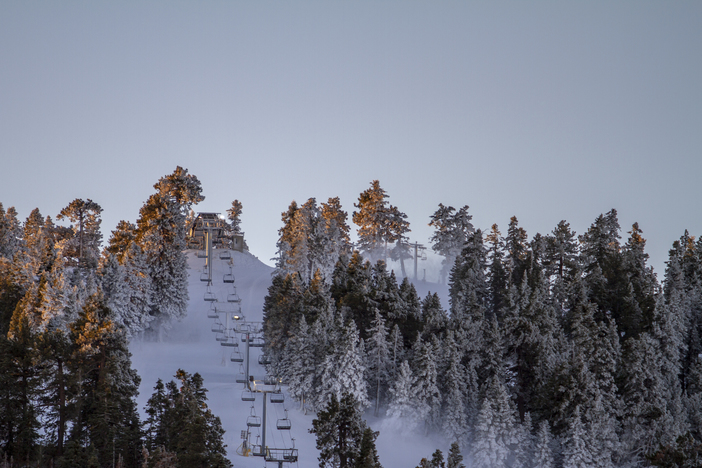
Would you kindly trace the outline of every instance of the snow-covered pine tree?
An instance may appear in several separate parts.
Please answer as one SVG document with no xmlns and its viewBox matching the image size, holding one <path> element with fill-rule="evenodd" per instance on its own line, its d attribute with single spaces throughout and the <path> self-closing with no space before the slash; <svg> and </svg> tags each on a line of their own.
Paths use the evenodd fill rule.
<svg viewBox="0 0 702 468">
<path fill-rule="evenodd" d="M 600 466 L 593 464 L 592 455 L 587 446 L 587 437 L 580 413 L 580 408 L 577 406 L 569 421 L 569 427 L 565 443 L 564 452 L 563 468 L 589 468 L 593 466 Z"/>
<path fill-rule="evenodd" d="M 444 342 L 444 349 L 446 366 L 443 370 L 442 387 L 443 402 L 442 409 L 442 425 L 443 433 L 451 440 L 463 441 L 467 437 L 468 419 L 465 402 L 467 389 L 465 371 L 461 363 L 462 355 L 453 338 L 453 333 L 449 332 Z"/>
<path fill-rule="evenodd" d="M 341 395 L 347 393 L 353 397 L 360 408 L 367 408 L 370 404 L 365 374 L 366 374 L 365 357 L 361 354 L 358 331 L 354 322 L 349 320 L 333 352 L 327 356 L 323 363 L 322 391 L 323 399 L 328 400 L 332 394 Z"/>
<path fill-rule="evenodd" d="M 73 235 L 71 239 L 67 240 L 67 248 L 62 249 L 64 256 L 73 259 L 74 264 L 90 268 L 97 268 L 99 257 L 99 252 L 102 236 L 100 229 L 101 219 L 100 215 L 103 211 L 100 205 L 90 199 L 85 200 L 79 199 L 75 199 L 57 215 L 57 219 L 61 220 L 65 218 L 78 225 L 72 227 Z"/>
<path fill-rule="evenodd" d="M 157 192 L 151 195 L 140 211 L 140 216 L 137 221 L 136 242 L 141 246 L 150 267 L 149 273 L 152 287 L 151 314 L 155 319 L 149 324 L 149 329 L 160 338 L 163 329 L 174 319 L 180 319 L 185 316 L 188 298 L 187 285 L 186 257 L 183 251 L 185 247 L 185 219 L 192 205 L 203 200 L 200 183 L 196 176 L 189 174 L 187 170 L 178 166 L 173 173 L 160 179 L 154 186 Z"/>
<path fill-rule="evenodd" d="M 18 220 L 16 211 L 14 207 L 9 207 L 6 212 L 0 202 L 0 257 L 4 257 L 8 260 L 12 260 L 15 254 L 21 249 L 22 243 L 22 228 Z"/>
<path fill-rule="evenodd" d="M 460 253 L 468 239 L 469 235 L 474 232 L 474 228 L 471 222 L 472 216 L 468 214 L 468 205 L 464 206 L 457 211 L 451 206 L 445 206 L 440 203 L 438 208 L 430 218 L 429 226 L 436 228 L 430 240 L 433 243 L 432 248 L 435 252 L 444 257 L 442 261 L 441 277 L 444 284 L 448 274 L 451 270 L 456 259 Z"/>
<path fill-rule="evenodd" d="M 402 427 L 410 432 L 417 428 L 421 415 L 427 413 L 428 409 L 425 402 L 420 400 L 417 396 L 416 380 L 406 359 L 399 367 L 398 375 L 389 391 L 390 395 L 390 401 L 387 412 L 388 417 L 396 419 L 401 419 Z"/>
<path fill-rule="evenodd" d="M 555 457 L 553 452 L 554 444 L 553 438 L 550 430 L 550 426 L 548 420 L 543 420 L 539 425 L 536 433 L 534 451 L 532 461 L 528 468 L 555 468 Z"/>
<path fill-rule="evenodd" d="M 419 336 L 413 347 L 414 363 L 414 373 L 416 377 L 416 388 L 417 400 L 424 403 L 423 408 L 426 412 L 419 415 L 424 424 L 425 433 L 440 427 L 441 415 L 441 407 L 442 397 L 438 385 L 438 377 L 437 364 L 438 350 L 430 342 L 424 342 Z"/>
<path fill-rule="evenodd" d="M 379 310 L 375 309 L 375 318 L 367 331 L 368 339 L 366 343 L 367 370 L 366 375 L 370 397 L 375 400 L 375 407 L 374 414 L 378 417 L 381 404 L 386 403 L 387 398 L 386 394 L 390 385 L 391 361 L 390 351 L 387 339 L 387 330 L 385 326 L 385 321 L 381 315 Z"/>
</svg>

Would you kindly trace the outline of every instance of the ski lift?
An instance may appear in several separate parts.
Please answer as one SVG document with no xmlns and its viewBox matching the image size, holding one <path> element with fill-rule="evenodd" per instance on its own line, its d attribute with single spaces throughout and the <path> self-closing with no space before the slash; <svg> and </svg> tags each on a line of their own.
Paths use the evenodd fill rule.
<svg viewBox="0 0 702 468">
<path fill-rule="evenodd" d="M 288 417 L 287 410 L 285 410 L 285 417 L 281 419 L 277 419 L 276 426 L 278 430 L 290 430 L 291 428 L 291 422 L 289 418 Z"/>
<path fill-rule="evenodd" d="M 250 416 L 248 416 L 247 421 L 247 426 L 250 427 L 260 427 L 261 425 L 261 418 L 255 415 L 254 408 L 252 405 Z"/>
<path fill-rule="evenodd" d="M 260 348 L 264 346 L 265 342 L 263 338 L 264 337 L 256 336 L 249 339 L 249 346 L 252 347 L 258 347 Z"/>
<path fill-rule="evenodd" d="M 231 353 L 230 360 L 232 362 L 234 362 L 243 363 L 244 359 L 243 356 L 240 351 L 234 351 Z"/>
<path fill-rule="evenodd" d="M 284 401 L 284 394 L 282 393 L 271 393 L 270 396 L 270 402 L 273 403 L 283 403 Z M 286 409 L 286 413 L 287 415 L 287 411 Z"/>
<path fill-rule="evenodd" d="M 261 354 L 258 359 L 258 363 L 261 365 L 269 365 L 271 364 L 271 360 L 270 357 L 265 354 Z"/>
<path fill-rule="evenodd" d="M 249 390 L 244 390 L 241 395 L 241 400 L 246 402 L 250 402 L 255 401 L 255 393 Z"/>
<path fill-rule="evenodd" d="M 215 340 L 221 343 L 219 344 L 223 344 L 229 340 L 229 338 L 226 334 L 222 333 L 224 334 L 217 334 L 215 339 L 217 339 Z"/>
<path fill-rule="evenodd" d="M 243 374 L 239 374 L 238 376 L 237 374 L 236 380 L 235 378 L 236 383 L 244 383 L 244 385 L 247 381 L 247 380 Z"/>
<path fill-rule="evenodd" d="M 197 258 L 206 258 L 207 256 L 207 254 L 205 250 L 198 250 L 197 253 Z"/>
<path fill-rule="evenodd" d="M 202 272 L 200 276 L 200 280 L 203 282 L 209 282 L 210 280 L 210 276 L 208 272 Z"/>
<path fill-rule="evenodd" d="M 226 340 L 228 341 L 221 342 L 220 345 L 226 347 L 231 347 L 238 348 L 238 343 L 235 341 L 229 341 L 229 339 Z"/>
<path fill-rule="evenodd" d="M 224 333 L 224 326 L 220 323 L 214 323 L 212 326 L 211 331 L 215 333 Z"/>
<path fill-rule="evenodd" d="M 211 291 L 211 287 L 208 285 L 207 289 L 204 295 L 204 300 L 207 302 L 216 302 L 217 298 L 214 292 Z"/>
<path fill-rule="evenodd" d="M 207 317 L 213 319 L 218 319 L 219 317 L 216 308 L 210 308 L 207 313 Z"/>
<path fill-rule="evenodd" d="M 222 260 L 227 260 L 231 259 L 231 254 L 229 250 L 227 249 L 228 250 L 224 250 L 219 253 L 219 258 Z"/>
<path fill-rule="evenodd" d="M 234 293 L 232 293 L 228 294 L 227 298 L 227 302 L 234 303 L 241 303 L 241 299 L 235 291 Z"/>
<path fill-rule="evenodd" d="M 223 277 L 223 282 L 231 284 L 235 282 L 235 278 L 233 274 L 231 273 L 225 273 Z"/>
</svg>

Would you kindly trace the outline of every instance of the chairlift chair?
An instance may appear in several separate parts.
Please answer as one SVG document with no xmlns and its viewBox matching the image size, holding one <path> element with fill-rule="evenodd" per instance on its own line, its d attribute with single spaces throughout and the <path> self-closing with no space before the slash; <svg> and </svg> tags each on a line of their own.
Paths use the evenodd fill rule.
<svg viewBox="0 0 702 468">
<path fill-rule="evenodd" d="M 231 259 L 231 252 L 227 249 L 223 250 L 219 253 L 219 258 L 222 260 L 227 260 Z"/>
<path fill-rule="evenodd" d="M 220 345 L 226 347 L 231 347 L 238 348 L 238 343 L 235 341 L 230 341 L 228 338 L 227 341 L 221 342 Z"/>
<path fill-rule="evenodd" d="M 207 254 L 205 250 L 204 249 L 202 250 L 198 250 L 197 253 L 197 258 L 206 258 L 207 256 Z"/>
<path fill-rule="evenodd" d="M 244 383 L 244 385 L 247 381 L 244 375 L 242 374 L 238 374 L 240 375 L 237 375 L 235 380 L 237 384 L 238 383 Z"/>
<path fill-rule="evenodd" d="M 250 402 L 255 401 L 255 393 L 249 390 L 243 390 L 241 396 L 241 400 L 246 402 Z"/>
<path fill-rule="evenodd" d="M 234 293 L 227 294 L 227 302 L 234 303 L 241 303 L 241 299 L 235 291 Z"/>
<path fill-rule="evenodd" d="M 265 342 L 266 341 L 262 338 L 264 337 L 257 336 L 256 337 L 250 338 L 249 346 L 252 347 L 258 347 L 260 348 L 264 346 Z"/>
<path fill-rule="evenodd" d="M 277 421 L 276 426 L 278 430 L 290 430 L 291 428 L 291 422 L 289 418 L 288 420 L 287 413 L 285 418 L 279 419 Z"/>
<path fill-rule="evenodd" d="M 209 273 L 205 272 L 202 272 L 200 276 L 200 280 L 203 282 L 208 282 L 210 281 L 210 277 Z"/>
<path fill-rule="evenodd" d="M 227 335 L 223 333 L 224 334 L 217 334 L 216 337 L 216 341 L 220 342 L 222 345 L 225 341 L 226 343 L 229 339 L 229 337 Z"/>
<path fill-rule="evenodd" d="M 231 353 L 230 360 L 231 362 L 235 362 L 242 363 L 244 360 L 242 353 L 239 351 L 234 351 Z"/>
<path fill-rule="evenodd" d="M 209 309 L 207 313 L 207 317 L 213 319 L 218 319 L 219 317 L 219 315 L 216 308 L 213 307 Z"/>
<path fill-rule="evenodd" d="M 223 277 L 223 282 L 226 283 L 231 284 L 235 282 L 235 278 L 233 274 L 231 273 L 225 273 Z"/>
<path fill-rule="evenodd" d="M 261 354 L 258 359 L 258 363 L 261 365 L 269 365 L 271 364 L 271 360 L 270 357 L 265 354 Z"/>
<path fill-rule="evenodd" d="M 250 427 L 260 427 L 261 425 L 261 418 L 257 416 L 254 415 L 250 415 L 252 416 L 247 417 L 247 426 Z"/>
<path fill-rule="evenodd" d="M 284 394 L 282 393 L 271 393 L 270 396 L 270 402 L 273 403 L 283 403 L 284 401 Z M 287 411 L 286 409 L 286 413 L 287 415 Z"/>
<path fill-rule="evenodd" d="M 220 323 L 214 323 L 212 326 L 211 331 L 215 333 L 224 333 L 224 326 Z"/>
<path fill-rule="evenodd" d="M 212 291 L 210 286 L 208 285 L 207 289 L 204 295 L 204 300 L 208 302 L 216 302 L 217 300 L 216 294 Z"/>
</svg>

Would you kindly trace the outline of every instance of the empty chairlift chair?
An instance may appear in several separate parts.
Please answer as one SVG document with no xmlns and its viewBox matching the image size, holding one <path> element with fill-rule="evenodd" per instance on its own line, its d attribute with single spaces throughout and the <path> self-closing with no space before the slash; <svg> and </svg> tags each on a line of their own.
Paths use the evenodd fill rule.
<svg viewBox="0 0 702 468">
<path fill-rule="evenodd" d="M 244 390 L 241 395 L 241 400 L 247 402 L 251 402 L 255 401 L 255 393 L 249 390 Z"/>
<path fill-rule="evenodd" d="M 285 417 L 277 420 L 276 426 L 278 430 L 290 430 L 291 428 L 291 422 L 289 418 L 288 419 L 287 409 L 285 412 Z"/>
<path fill-rule="evenodd" d="M 216 341 L 220 342 L 221 343 L 227 342 L 229 339 L 228 335 L 225 333 L 218 334 L 216 336 Z"/>
<path fill-rule="evenodd" d="M 231 259 L 231 252 L 227 249 L 220 251 L 219 256 L 220 259 L 223 260 L 227 260 Z"/>
<path fill-rule="evenodd" d="M 232 303 L 241 303 L 241 299 L 236 292 L 236 291 L 233 292 L 228 294 L 227 297 L 227 302 Z"/>
<path fill-rule="evenodd" d="M 244 359 L 243 354 L 239 351 L 234 351 L 231 353 L 230 360 L 232 362 L 243 363 Z"/>
<path fill-rule="evenodd" d="M 284 397 L 283 393 L 270 393 L 270 402 L 273 403 L 283 403 L 284 401 Z M 287 415 L 287 409 L 286 411 L 286 417 Z"/>
<path fill-rule="evenodd" d="M 261 425 L 261 418 L 255 415 L 255 414 L 253 410 L 253 405 L 252 408 L 251 415 L 247 417 L 247 426 L 250 427 L 260 427 Z"/>
<path fill-rule="evenodd" d="M 261 354 L 258 359 L 258 363 L 261 365 L 269 365 L 271 364 L 271 360 L 270 357 L 264 354 Z"/>
<path fill-rule="evenodd" d="M 260 336 L 255 336 L 251 338 L 250 339 L 249 346 L 252 347 L 256 347 L 261 348 L 264 346 L 265 340 Z"/>
<path fill-rule="evenodd" d="M 215 333 L 224 333 L 224 328 L 223 324 L 216 322 L 212 325 L 211 331 Z"/>
<path fill-rule="evenodd" d="M 207 302 L 216 302 L 217 298 L 214 292 L 212 292 L 211 287 L 208 285 L 207 289 L 204 295 L 204 300 Z"/>
<path fill-rule="evenodd" d="M 218 319 L 219 317 L 219 315 L 216 308 L 212 306 L 208 311 L 207 313 L 207 317 L 213 319 Z"/>
<path fill-rule="evenodd" d="M 238 348 L 238 342 L 237 342 L 233 340 L 229 339 L 231 337 L 227 337 L 229 338 L 227 340 L 220 343 L 221 346 L 228 347 Z"/>
<path fill-rule="evenodd" d="M 231 272 L 229 273 L 224 274 L 223 278 L 223 282 L 226 283 L 231 284 L 235 282 L 235 278 L 233 274 Z"/>
</svg>

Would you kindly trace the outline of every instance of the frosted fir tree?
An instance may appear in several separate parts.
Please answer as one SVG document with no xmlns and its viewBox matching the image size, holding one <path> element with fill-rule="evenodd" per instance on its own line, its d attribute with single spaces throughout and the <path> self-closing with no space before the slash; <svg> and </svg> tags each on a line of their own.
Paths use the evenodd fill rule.
<svg viewBox="0 0 702 468">
<path fill-rule="evenodd" d="M 425 402 L 419 399 L 417 394 L 418 390 L 416 384 L 416 380 L 412 373 L 409 363 L 405 360 L 399 367 L 399 371 L 396 379 L 393 385 L 390 389 L 390 402 L 387 412 L 388 417 L 400 420 L 404 428 L 410 432 L 417 428 L 420 420 L 420 416 L 428 412 Z"/>
<path fill-rule="evenodd" d="M 471 222 L 472 216 L 467 213 L 469 208 L 467 205 L 457 210 L 451 206 L 445 206 L 440 203 L 438 208 L 430 218 L 429 226 L 434 227 L 435 231 L 429 241 L 433 243 L 432 248 L 435 252 L 444 257 L 441 273 L 442 282 L 446 283 L 446 278 L 454 263 L 467 241 L 470 234 L 474 232 L 474 228 Z"/>
<path fill-rule="evenodd" d="M 532 461 L 529 468 L 555 468 L 555 458 L 553 450 L 554 444 L 548 420 L 543 420 L 539 425 L 536 434 Z"/>
<path fill-rule="evenodd" d="M 345 327 L 335 350 L 327 356 L 322 365 L 323 369 L 322 384 L 323 388 L 322 393 L 327 399 L 331 394 L 340 395 L 348 393 L 358 402 L 359 407 L 366 409 L 370 404 L 366 382 L 364 359 L 360 349 L 358 331 L 354 323 L 350 321 Z"/>
<path fill-rule="evenodd" d="M 584 426 L 581 419 L 580 408 L 577 406 L 569 422 L 569 428 L 567 434 L 563 456 L 563 468 L 589 468 L 593 466 L 598 466 L 593 464 L 592 455 L 588 449 L 586 440 L 587 436 Z"/>
<path fill-rule="evenodd" d="M 316 363 L 313 342 L 314 339 L 310 332 L 310 329 L 303 315 L 295 332 L 288 342 L 285 349 L 285 355 L 289 361 L 285 366 L 288 386 L 288 391 L 293 399 L 300 401 L 301 408 L 305 409 L 305 399 L 313 393 Z"/>
<path fill-rule="evenodd" d="M 230 223 L 232 233 L 237 234 L 241 234 L 241 215 L 243 210 L 243 206 L 241 202 L 237 200 L 233 200 L 231 207 L 227 211 L 227 218 Z"/>
<path fill-rule="evenodd" d="M 430 343 L 424 343 L 419 336 L 413 348 L 413 353 L 415 357 L 414 363 L 415 367 L 414 372 L 416 376 L 417 399 L 425 404 L 422 409 L 426 411 L 419 415 L 424 422 L 425 429 L 425 433 L 440 427 L 442 396 L 438 386 L 437 357 L 438 350 Z"/>
<path fill-rule="evenodd" d="M 85 200 L 79 199 L 75 199 L 57 215 L 57 219 L 61 220 L 65 218 L 76 224 L 76 226 L 72 226 L 73 234 L 73 239 L 69 240 L 70 249 L 64 249 L 64 255 L 74 258 L 77 265 L 92 268 L 96 268 L 98 263 L 100 246 L 102 238 L 100 230 L 101 219 L 100 215 L 103 211 L 100 205 L 90 199 Z"/>
<path fill-rule="evenodd" d="M 118 222 L 115 230 L 111 231 L 111 236 L 105 249 L 106 252 L 117 256 L 117 259 L 122 263 L 124 258 L 128 251 L 131 245 L 135 243 L 136 237 L 136 225 L 124 220 Z"/>
<path fill-rule="evenodd" d="M 353 212 L 352 220 L 358 227 L 358 247 L 364 254 L 374 261 L 381 259 L 386 260 L 388 256 L 388 244 L 403 239 L 404 234 L 409 231 L 409 224 L 406 220 L 406 215 L 394 207 L 389 205 L 386 200 L 388 196 L 384 189 L 380 187 L 379 181 L 375 180 L 371 183 L 371 187 L 360 194 L 358 203 L 353 206 L 359 209 Z"/>
<path fill-rule="evenodd" d="M 444 343 L 447 365 L 443 374 L 442 383 L 443 381 L 443 415 L 442 428 L 445 435 L 451 440 L 457 440 L 462 441 L 466 436 L 468 424 L 468 416 L 466 411 L 465 398 L 466 385 L 465 370 L 461 362 L 462 356 L 454 341 L 451 332 L 447 337 Z"/>
<path fill-rule="evenodd" d="M 506 467 L 508 453 L 508 449 L 498 444 L 496 432 L 496 428 L 493 422 L 496 416 L 493 408 L 489 401 L 484 399 L 477 417 L 475 425 L 473 429 L 473 441 L 471 450 L 473 463 L 471 467 L 478 468 L 501 468 Z"/>
<path fill-rule="evenodd" d="M 158 191 L 150 197 L 140 211 L 140 216 L 137 222 L 136 241 L 142 248 L 150 268 L 149 272 L 152 282 L 151 314 L 154 318 L 149 327 L 158 338 L 173 319 L 180 319 L 185 316 L 188 299 L 187 284 L 186 258 L 184 252 L 186 236 L 185 227 L 185 219 L 192 205 L 203 200 L 200 183 L 196 176 L 188 174 L 187 170 L 178 166 L 173 173 L 160 179 L 153 187 Z"/>
<path fill-rule="evenodd" d="M 9 260 L 13 259 L 14 255 L 20 251 L 22 244 L 22 227 L 17 217 L 17 213 L 14 207 L 9 207 L 6 212 L 0 202 L 0 256 Z"/>
<path fill-rule="evenodd" d="M 387 330 L 385 326 L 385 321 L 377 309 L 375 311 L 375 316 L 370 328 L 366 331 L 369 337 L 366 343 L 367 368 L 366 375 L 368 379 L 368 386 L 370 395 L 375 399 L 375 416 L 379 416 L 379 411 L 381 404 L 385 402 L 388 388 L 390 384 L 391 363 L 391 359 L 389 347 L 387 339 Z"/>
<path fill-rule="evenodd" d="M 390 251 L 390 258 L 394 261 L 400 260 L 402 277 L 405 278 L 407 277 L 404 260 L 412 258 L 409 245 L 409 239 L 406 235 L 410 230 L 406 214 L 402 212 L 396 207 L 391 205 L 389 209 L 388 217 L 389 231 L 388 241 L 394 243 L 393 247 Z"/>
<path fill-rule="evenodd" d="M 675 433 L 676 425 L 667 408 L 665 384 L 661 367 L 662 357 L 658 351 L 659 343 L 647 333 L 643 333 L 640 337 L 626 340 L 622 361 L 623 365 L 623 399 L 624 405 L 622 442 L 625 459 L 632 461 L 642 460 L 644 455 L 654 452 L 661 445 L 670 445 L 680 434 Z"/>
</svg>

